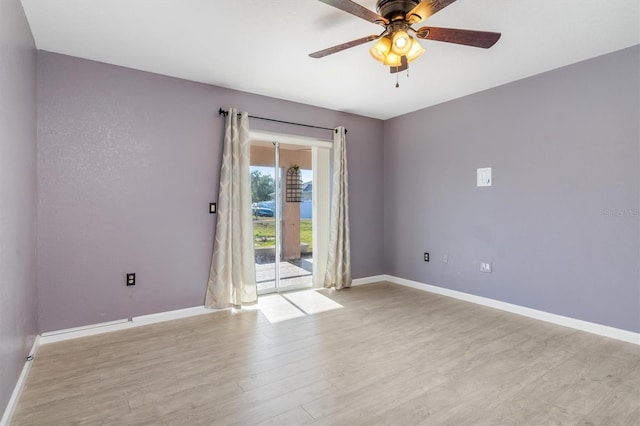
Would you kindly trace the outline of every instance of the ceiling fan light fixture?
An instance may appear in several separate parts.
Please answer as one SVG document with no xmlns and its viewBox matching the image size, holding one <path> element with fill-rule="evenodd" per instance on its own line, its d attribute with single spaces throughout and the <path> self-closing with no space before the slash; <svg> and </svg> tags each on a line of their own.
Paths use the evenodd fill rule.
<svg viewBox="0 0 640 426">
<path fill-rule="evenodd" d="M 450 28 L 423 27 L 416 30 L 412 25 L 423 21 L 457 0 L 376 0 L 376 13 L 359 4 L 358 0 L 319 0 L 324 3 L 367 21 L 384 27 L 384 31 L 378 35 L 374 34 L 324 49 L 310 54 L 311 58 L 321 58 L 368 42 L 377 41 L 369 51 L 372 57 L 390 68 L 390 73 L 395 74 L 409 69 L 409 63 L 419 59 L 425 51 L 419 43 L 409 33 L 417 38 L 469 46 L 487 49 L 493 46 L 501 37 L 501 33 Z"/>
<path fill-rule="evenodd" d="M 392 44 L 392 52 L 397 55 L 400 56 L 406 55 L 411 49 L 413 39 L 403 30 L 398 30 L 393 33 Z"/>
<path fill-rule="evenodd" d="M 391 40 L 385 36 L 380 39 L 369 51 L 372 57 L 377 60 L 384 63 L 386 57 L 391 49 Z"/>
<path fill-rule="evenodd" d="M 412 45 L 408 53 L 406 54 L 407 60 L 409 63 L 421 57 L 425 50 L 416 40 L 412 40 Z"/>
</svg>

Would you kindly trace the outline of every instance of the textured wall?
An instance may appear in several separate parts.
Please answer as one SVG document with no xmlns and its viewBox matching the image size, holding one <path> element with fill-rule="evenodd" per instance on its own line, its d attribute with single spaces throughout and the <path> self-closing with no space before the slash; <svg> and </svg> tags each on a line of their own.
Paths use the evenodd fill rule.
<svg viewBox="0 0 640 426">
<path fill-rule="evenodd" d="M 640 163 L 639 152 L 639 50 L 637 46 L 399 117 L 385 122 L 385 272 L 397 276 L 640 333 L 639 222 Z M 476 169 L 480 167 L 492 167 L 494 184 L 488 188 L 476 188 Z M 479 261 L 493 261 L 493 273 L 485 274 L 479 272 Z M 423 262 L 422 252 L 431 251 L 431 262 Z M 447 253 L 448 264 L 441 260 Z"/>
<path fill-rule="evenodd" d="M 34 340 L 36 332 L 37 305 L 36 292 L 36 134 L 36 49 L 19 0 L 0 0 L 0 418 L 4 411 Z"/>
<path fill-rule="evenodd" d="M 208 203 L 216 198 L 224 119 L 218 116 L 218 108 L 237 107 L 254 115 L 330 127 L 345 125 L 348 129 L 348 155 L 350 159 L 353 270 L 354 278 L 382 273 L 382 142 L 383 122 L 376 120 L 118 67 L 46 52 L 39 52 L 39 132 L 38 287 L 42 303 L 39 309 L 39 329 L 48 331 L 203 304 L 210 265 L 215 216 L 208 214 Z M 251 119 L 253 129 L 332 139 L 332 133 Z M 137 272 L 137 285 L 128 289 L 124 284 L 124 273 Z"/>
</svg>

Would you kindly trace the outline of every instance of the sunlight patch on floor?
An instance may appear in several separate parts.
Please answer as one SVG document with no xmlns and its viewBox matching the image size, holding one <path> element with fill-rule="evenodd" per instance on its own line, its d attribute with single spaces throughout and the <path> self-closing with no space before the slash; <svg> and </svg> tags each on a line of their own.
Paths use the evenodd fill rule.
<svg viewBox="0 0 640 426">
<path fill-rule="evenodd" d="M 270 322 L 274 323 L 305 316 L 305 314 L 290 303 L 278 294 L 266 295 L 259 296 L 256 308 L 261 311 Z"/>
<path fill-rule="evenodd" d="M 343 306 L 331 299 L 314 290 L 307 291 L 302 291 L 283 294 L 284 297 L 304 312 L 309 315 L 342 308 Z"/>
<path fill-rule="evenodd" d="M 264 295 L 258 296 L 258 303 L 254 306 L 242 309 L 251 309 L 260 310 L 271 323 L 275 323 L 305 316 L 342 308 L 343 306 L 314 290 L 299 291 L 281 294 Z"/>
</svg>

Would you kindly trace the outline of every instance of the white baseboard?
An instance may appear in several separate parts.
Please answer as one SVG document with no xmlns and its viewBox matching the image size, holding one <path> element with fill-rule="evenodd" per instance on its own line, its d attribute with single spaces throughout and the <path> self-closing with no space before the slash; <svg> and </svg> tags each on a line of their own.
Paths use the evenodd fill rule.
<svg viewBox="0 0 640 426">
<path fill-rule="evenodd" d="M 0 426 L 8 426 L 17 406 L 17 404 L 25 384 L 34 359 L 32 358 L 25 361 L 22 371 L 15 386 L 6 408 L 2 417 L 0 420 Z M 36 336 L 30 352 L 28 357 L 35 357 L 40 344 L 40 336 Z"/>
<path fill-rule="evenodd" d="M 422 283 L 389 275 L 381 275 L 367 278 L 363 278 L 359 279 L 359 285 L 385 281 L 461 300 L 497 309 L 516 314 L 575 329 L 635 344 L 640 346 L 640 333 L 633 332 L 599 324 L 563 316 L 513 304 L 445 288 Z"/>
<path fill-rule="evenodd" d="M 102 323 L 67 329 L 43 333 L 40 340 L 41 345 L 100 334 L 132 328 L 177 319 L 186 318 L 218 311 L 220 309 L 212 309 L 201 306 L 140 316 L 129 319 L 125 319 Z"/>
<path fill-rule="evenodd" d="M 383 281 L 389 281 L 389 276 L 387 275 L 376 275 L 378 276 L 373 276 L 355 279 L 352 280 L 352 286 L 356 286 L 368 284 L 375 283 Z"/>
</svg>

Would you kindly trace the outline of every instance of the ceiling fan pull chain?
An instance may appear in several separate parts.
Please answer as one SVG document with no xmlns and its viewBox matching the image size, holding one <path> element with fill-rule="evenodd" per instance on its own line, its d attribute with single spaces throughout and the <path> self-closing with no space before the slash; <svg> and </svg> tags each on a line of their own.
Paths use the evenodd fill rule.
<svg viewBox="0 0 640 426">
<path fill-rule="evenodd" d="M 399 88 L 399 83 L 398 79 L 399 81 L 398 74 L 400 73 L 396 72 L 395 75 L 396 73 L 396 81 L 397 79 L 395 87 L 398 88 Z"/>
</svg>

